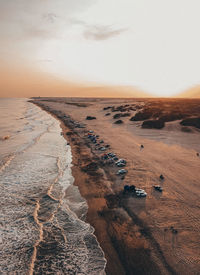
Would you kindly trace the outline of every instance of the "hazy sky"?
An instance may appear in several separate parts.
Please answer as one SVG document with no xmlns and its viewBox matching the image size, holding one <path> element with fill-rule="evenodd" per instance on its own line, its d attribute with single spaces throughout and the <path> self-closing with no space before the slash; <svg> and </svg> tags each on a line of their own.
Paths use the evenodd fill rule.
<svg viewBox="0 0 200 275">
<path fill-rule="evenodd" d="M 125 85 L 131 85 L 160 96 L 166 96 L 175 94 L 200 83 L 199 65 L 200 61 L 200 0 L 55 0 L 0 0 L 0 64 L 1 70 L 20 67 L 20 71 L 27 68 L 39 72 L 52 73 L 56 77 L 73 81 L 91 81 L 104 84 Z"/>
</svg>

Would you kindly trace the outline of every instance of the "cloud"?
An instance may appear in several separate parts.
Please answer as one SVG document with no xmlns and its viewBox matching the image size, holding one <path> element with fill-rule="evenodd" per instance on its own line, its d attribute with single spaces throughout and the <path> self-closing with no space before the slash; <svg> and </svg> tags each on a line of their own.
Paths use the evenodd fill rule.
<svg viewBox="0 0 200 275">
<path fill-rule="evenodd" d="M 44 14 L 43 15 L 43 19 L 48 22 L 50 23 L 54 23 L 55 21 L 58 17 L 55 13 L 46 13 Z"/>
<path fill-rule="evenodd" d="M 83 34 L 86 39 L 94 40 L 98 41 L 102 40 L 106 40 L 112 38 L 121 34 L 127 31 L 128 30 L 127 28 L 113 29 L 112 27 L 108 26 L 103 26 L 97 25 L 95 26 L 88 26 L 86 30 L 85 30 Z"/>
</svg>

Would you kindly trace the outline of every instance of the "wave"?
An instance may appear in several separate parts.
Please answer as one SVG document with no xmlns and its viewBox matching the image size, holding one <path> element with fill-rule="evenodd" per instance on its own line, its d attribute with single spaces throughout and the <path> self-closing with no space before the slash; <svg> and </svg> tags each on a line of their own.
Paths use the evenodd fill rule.
<svg viewBox="0 0 200 275">
<path fill-rule="evenodd" d="M 5 168 L 9 166 L 10 162 L 14 159 L 15 155 L 16 154 L 12 154 L 10 155 L 5 157 L 1 160 L 0 165 L 0 172 L 2 172 Z"/>
<path fill-rule="evenodd" d="M 7 274 L 49 274 L 104 274 L 106 262 L 103 252 L 94 234 L 94 230 L 89 224 L 84 221 L 87 211 L 87 203 L 81 196 L 77 187 L 73 185 L 74 179 L 71 174 L 71 149 L 64 138 L 60 135 L 61 130 L 58 121 L 37 107 L 27 102 L 26 118 L 23 125 L 28 121 L 32 127 L 27 128 L 19 134 L 19 136 L 10 140 L 8 151 L 14 148 L 14 153 L 8 155 L 0 167 L 1 175 L 0 179 L 2 214 L 1 218 L 2 222 L 2 244 L 0 243 L 2 254 L 0 261 L 0 273 Z M 20 124 L 22 120 L 17 120 Z"/>
</svg>

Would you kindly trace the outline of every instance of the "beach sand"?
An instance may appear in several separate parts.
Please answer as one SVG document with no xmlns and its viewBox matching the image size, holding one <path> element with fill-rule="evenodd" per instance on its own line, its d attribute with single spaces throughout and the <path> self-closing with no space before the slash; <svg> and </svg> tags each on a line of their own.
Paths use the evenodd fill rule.
<svg viewBox="0 0 200 275">
<path fill-rule="evenodd" d="M 199 274 L 200 266 L 200 234 L 199 230 L 200 226 L 200 175 L 199 171 L 200 159 L 197 155 L 200 150 L 200 130 L 191 127 L 191 132 L 183 132 L 177 121 L 167 123 L 163 130 L 140 129 L 141 122 L 131 122 L 129 117 L 122 118 L 123 124 L 114 124 L 113 114 L 105 116 L 109 110 L 102 110 L 107 106 L 118 106 L 124 104 L 135 104 L 143 106 L 145 99 L 90 99 L 42 98 L 33 100 L 34 102 L 60 119 L 64 135 L 72 147 L 73 163 L 72 172 L 81 194 L 87 201 L 89 207 L 87 216 L 87 220 L 95 229 L 95 234 L 105 254 L 107 261 L 106 273 L 110 275 L 128 274 Z M 94 145 L 87 137 L 87 130 L 91 130 L 112 147 L 105 152 L 115 152 L 119 158 L 126 158 L 128 172 L 124 180 L 115 175 L 119 167 L 103 165 L 99 157 L 104 153 L 94 149 Z M 147 198 L 137 198 L 133 196 L 123 194 L 123 187 L 127 184 L 143 188 L 147 193 Z M 160 185 L 164 188 L 162 193 L 154 190 L 153 185 Z M 87 169 L 91 161 L 97 165 L 93 169 Z M 95 116 L 95 120 L 85 120 L 86 116 Z M 165 176 L 164 182 L 159 179 L 160 174 Z M 84 123 L 85 128 L 78 128 Z M 145 149 L 139 148 L 142 143 Z"/>
</svg>

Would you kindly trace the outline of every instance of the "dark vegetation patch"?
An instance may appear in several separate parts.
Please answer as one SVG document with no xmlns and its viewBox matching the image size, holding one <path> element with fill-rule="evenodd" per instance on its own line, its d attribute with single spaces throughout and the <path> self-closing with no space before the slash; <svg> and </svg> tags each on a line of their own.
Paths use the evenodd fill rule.
<svg viewBox="0 0 200 275">
<path fill-rule="evenodd" d="M 165 126 L 165 122 L 161 120 L 147 120 L 142 123 L 142 128 L 151 129 L 155 128 L 156 129 L 161 129 Z"/>
<path fill-rule="evenodd" d="M 103 110 L 108 110 L 108 109 L 112 112 L 127 112 L 134 111 L 138 110 L 142 108 L 141 104 L 137 103 L 133 103 L 135 104 L 128 104 L 117 106 L 112 106 L 104 107 Z"/>
<path fill-rule="evenodd" d="M 142 124 L 142 128 L 164 128 L 163 123 L 178 120 L 183 120 L 180 125 L 187 126 L 193 126 L 200 129 L 200 121 L 199 123 L 200 115 L 200 99 L 160 99 L 158 100 L 146 100 L 144 107 L 140 110 L 133 116 L 130 119 L 130 121 L 141 121 L 150 120 Z"/>
<path fill-rule="evenodd" d="M 184 127 L 181 127 L 181 131 L 183 132 L 190 133 L 192 132 L 192 129 L 186 126 L 182 126 Z"/>
<path fill-rule="evenodd" d="M 69 131 L 65 133 L 67 134 L 65 135 L 69 136 L 73 135 L 73 132 Z"/>
<path fill-rule="evenodd" d="M 159 119 L 165 122 L 176 121 L 174 120 L 179 120 L 186 116 L 187 115 L 183 113 L 179 113 L 175 112 L 173 113 L 168 113 L 164 115 L 161 115 Z"/>
<path fill-rule="evenodd" d="M 123 124 L 123 121 L 122 120 L 118 120 L 113 123 L 117 124 Z"/>
<path fill-rule="evenodd" d="M 113 118 L 113 119 L 117 119 L 121 117 L 121 115 L 122 114 L 118 113 L 114 115 Z"/>
<path fill-rule="evenodd" d="M 88 164 L 89 165 L 84 166 L 80 169 L 83 169 L 81 170 L 90 175 L 92 175 L 96 176 L 98 168 L 99 168 L 98 164 L 96 162 L 92 162 Z"/>
<path fill-rule="evenodd" d="M 192 126 L 197 128 L 200 129 L 200 117 L 195 117 L 193 118 L 188 118 L 181 121 L 180 124 L 184 126 Z"/>
<path fill-rule="evenodd" d="M 121 114 L 121 117 L 128 117 L 132 114 L 128 113 L 125 113 Z"/>
<path fill-rule="evenodd" d="M 117 107 L 113 106 L 111 109 L 111 111 L 114 112 L 124 112 L 135 111 L 135 110 L 140 108 L 140 107 L 139 105 L 131 104 L 132 105 L 128 104 L 124 104 L 126 105 L 115 106 Z"/>
<path fill-rule="evenodd" d="M 121 117 L 128 117 L 132 114 L 128 113 L 118 113 L 114 115 L 113 118 L 113 119 L 117 119 Z"/>
<path fill-rule="evenodd" d="M 72 105 L 79 107 L 87 107 L 91 104 L 81 103 L 76 102 L 78 103 L 74 102 L 65 102 L 65 104 Z"/>
<path fill-rule="evenodd" d="M 105 197 L 108 208 L 116 208 L 120 207 L 120 203 L 121 199 L 120 195 L 112 194 L 110 194 L 106 196 Z"/>
<path fill-rule="evenodd" d="M 87 115 L 86 120 L 93 120 L 97 118 L 92 116 L 88 116 Z"/>
<path fill-rule="evenodd" d="M 142 121 L 148 119 L 152 117 L 152 113 L 150 111 L 146 110 L 142 111 L 141 111 L 135 114 L 135 116 L 131 117 L 130 121 Z"/>
</svg>

